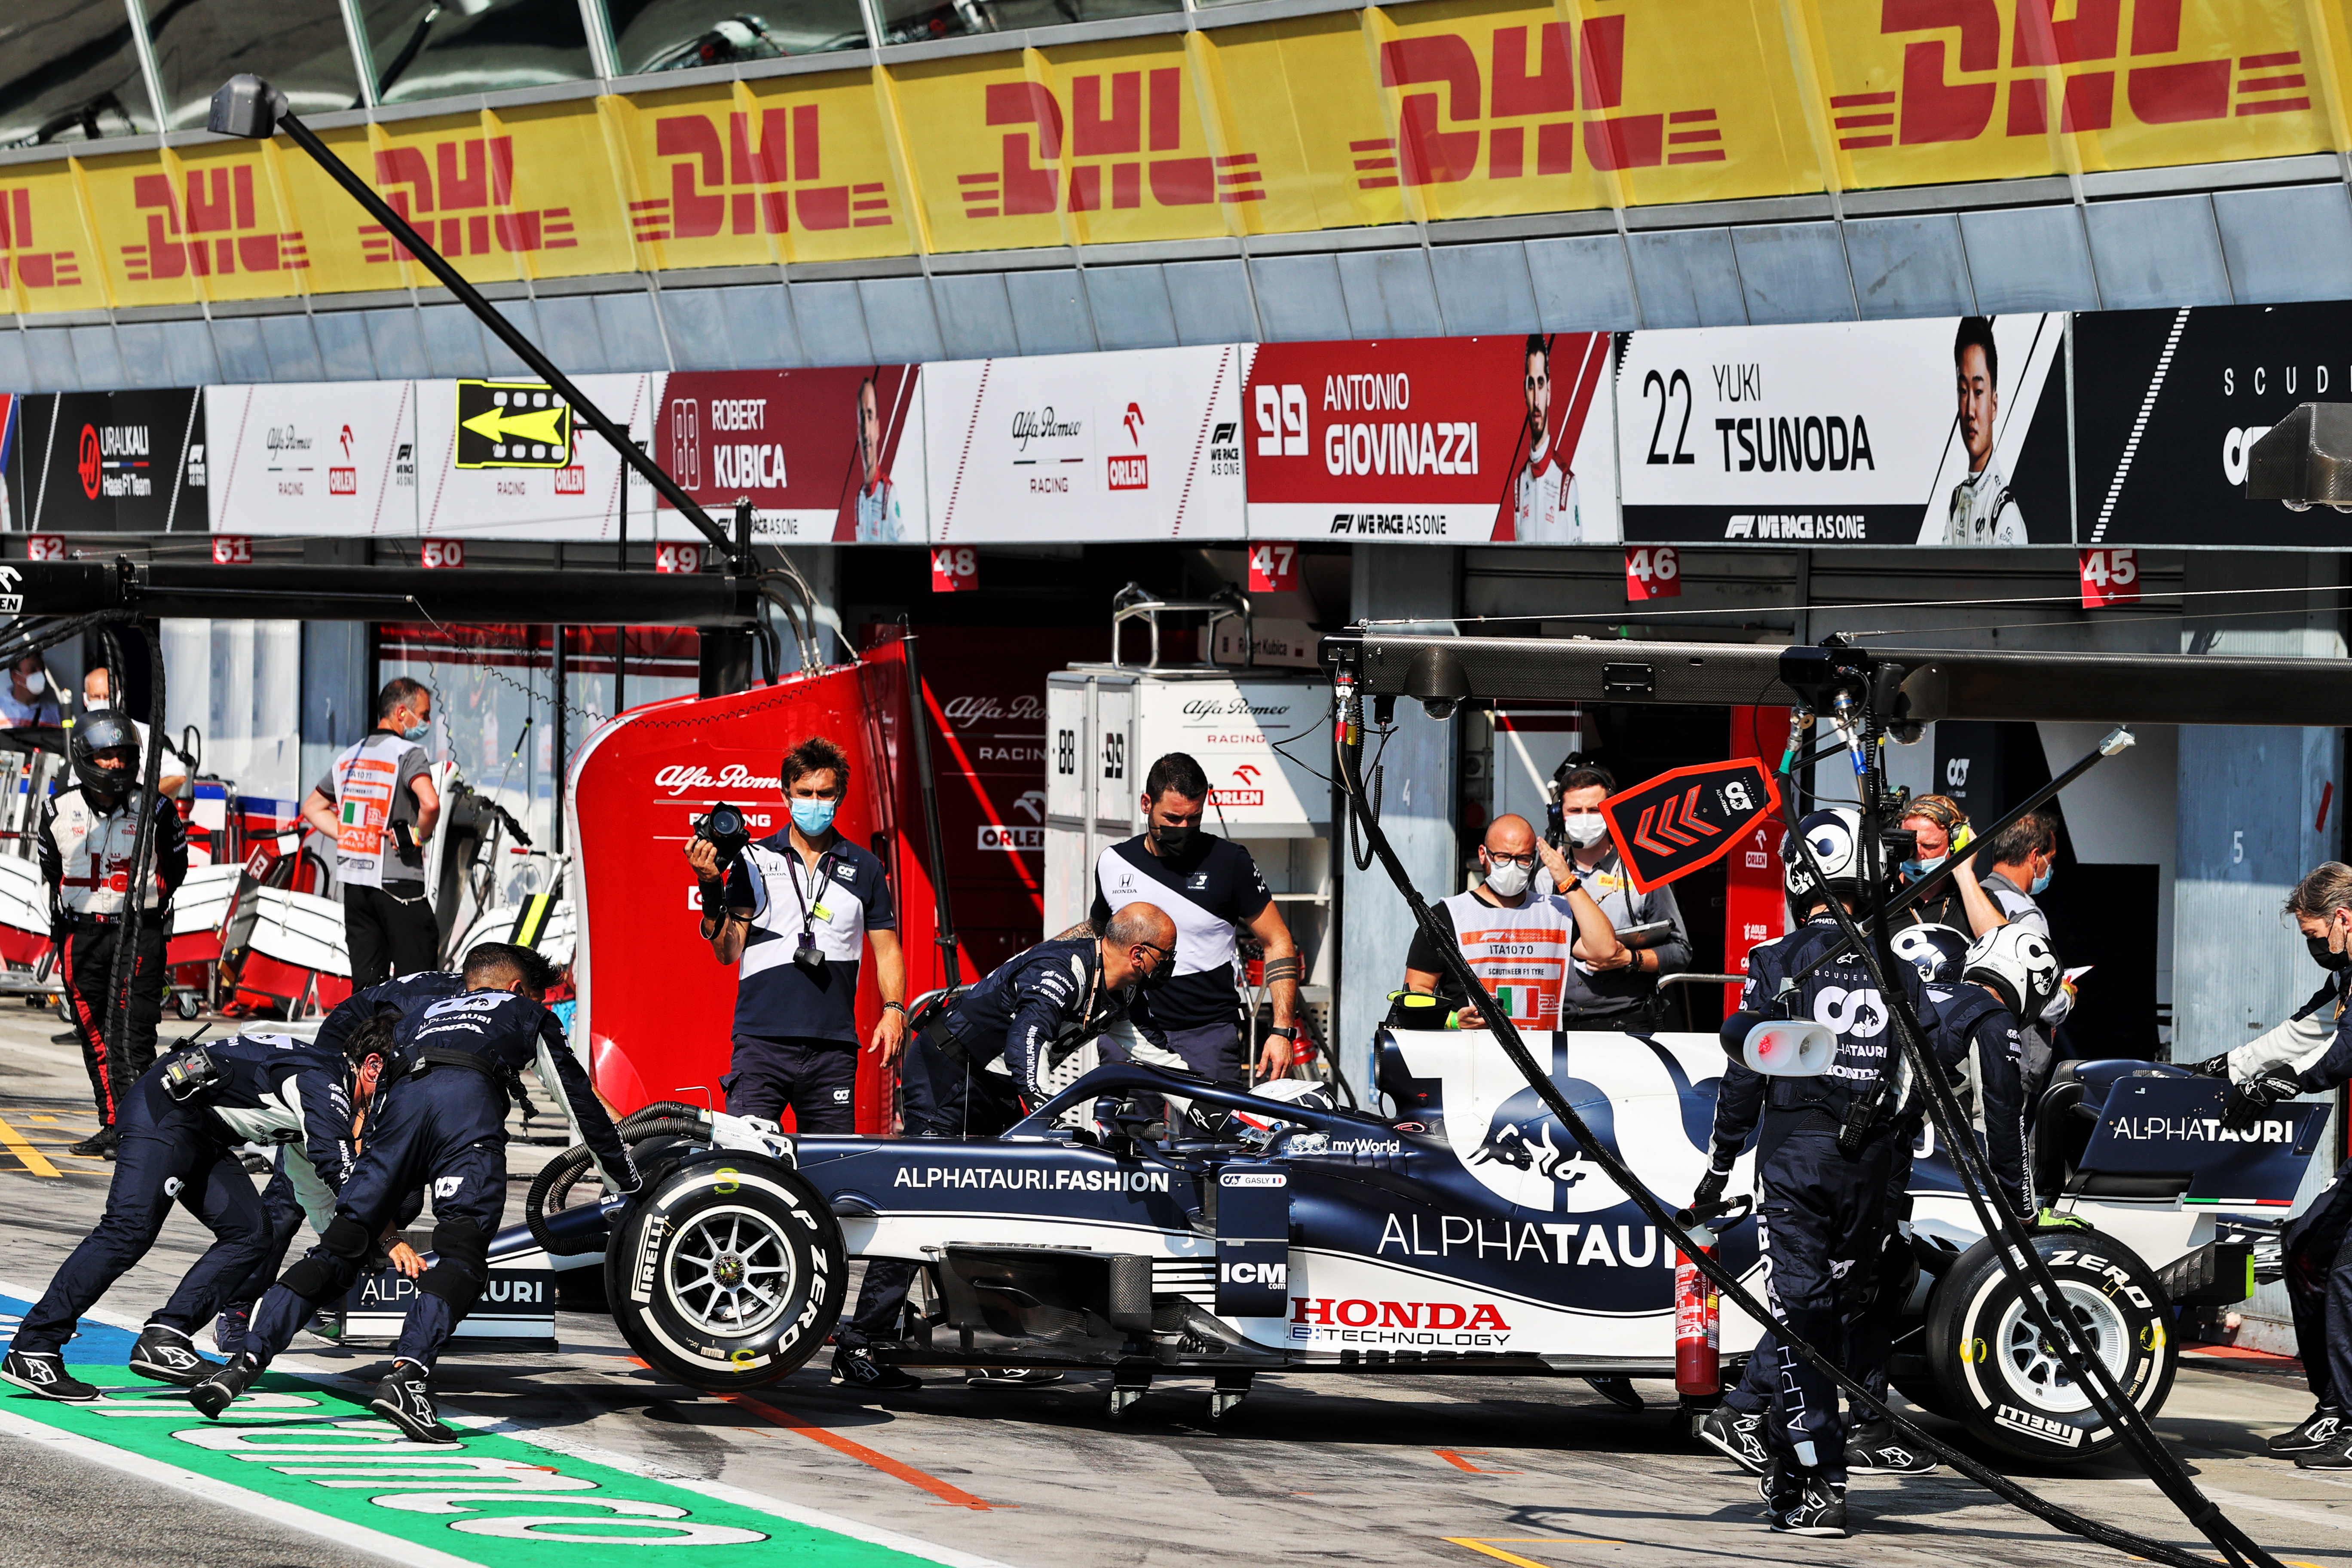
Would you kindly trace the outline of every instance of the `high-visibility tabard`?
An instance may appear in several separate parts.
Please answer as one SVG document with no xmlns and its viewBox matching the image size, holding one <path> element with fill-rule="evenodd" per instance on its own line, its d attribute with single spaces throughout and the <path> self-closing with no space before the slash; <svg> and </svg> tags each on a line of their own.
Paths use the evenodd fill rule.
<svg viewBox="0 0 2352 1568">
<path fill-rule="evenodd" d="M 1574 921 L 1562 900 L 1553 897 L 1531 897 L 1522 908 L 1501 910 L 1466 891 L 1443 900 L 1454 923 L 1457 942 L 1468 963 L 1517 1026 L 1548 1030 L 1558 1027 L 1565 976 L 1576 931 Z"/>
<path fill-rule="evenodd" d="M 386 835 L 391 824 L 394 795 L 405 754 L 420 748 L 404 739 L 379 730 L 342 751 L 335 763 L 338 821 L 336 868 L 339 886 L 383 887 Z"/>
</svg>

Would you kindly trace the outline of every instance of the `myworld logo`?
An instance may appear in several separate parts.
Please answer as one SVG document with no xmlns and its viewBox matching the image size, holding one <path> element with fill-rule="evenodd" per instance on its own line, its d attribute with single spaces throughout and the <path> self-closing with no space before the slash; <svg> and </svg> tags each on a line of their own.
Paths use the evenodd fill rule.
<svg viewBox="0 0 2352 1568">
<path fill-rule="evenodd" d="M 746 789 L 781 790 L 780 775 L 756 775 L 742 764 L 730 763 L 714 773 L 706 767 L 675 764 L 663 768 L 656 776 L 655 785 L 675 798 L 690 791 L 739 791 Z"/>
</svg>

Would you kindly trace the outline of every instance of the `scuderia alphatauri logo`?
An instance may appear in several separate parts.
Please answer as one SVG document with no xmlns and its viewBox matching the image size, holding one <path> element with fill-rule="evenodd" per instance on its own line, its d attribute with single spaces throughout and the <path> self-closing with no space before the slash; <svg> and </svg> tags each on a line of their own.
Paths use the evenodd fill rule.
<svg viewBox="0 0 2352 1568">
<path fill-rule="evenodd" d="M 2224 1127 L 2218 1117 L 2118 1116 L 2110 1121 L 2107 1131 L 2116 1139 L 2136 1142 L 2204 1142 L 2253 1143 L 2294 1143 L 2295 1137 L 2295 1121 L 2285 1119 L 2265 1119 L 2241 1131 Z"/>
</svg>

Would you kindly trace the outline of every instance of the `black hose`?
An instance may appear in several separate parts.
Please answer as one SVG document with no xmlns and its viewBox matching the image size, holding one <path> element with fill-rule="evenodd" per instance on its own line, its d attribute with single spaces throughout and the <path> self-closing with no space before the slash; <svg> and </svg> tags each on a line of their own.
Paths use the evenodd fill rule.
<svg viewBox="0 0 2352 1568">
<path fill-rule="evenodd" d="M 1515 1026 L 1420 895 L 1379 823 L 1367 813 L 1359 768 L 1361 748 L 1360 702 L 1350 669 L 1342 669 L 1339 679 L 1338 773 L 1353 816 L 1362 816 L 1370 847 L 1456 983 L 1483 1016 L 1491 1020 L 1494 1039 L 1539 1099 L 1604 1173 L 1664 1234 L 1676 1234 L 1672 1212 L 1633 1174 L 1611 1146 L 1598 1139 L 1551 1079 L 1533 1059 Z M 1784 1351 L 1798 1355 L 1917 1447 L 2038 1519 L 2093 1542 L 2178 1568 L 2212 1568 L 2211 1561 L 2182 1549 L 2104 1523 L 2039 1498 L 2007 1478 L 1922 1431 L 1810 1343 L 1795 1334 L 1711 1254 L 1701 1251 L 1686 1255 L 1725 1299 L 1773 1331 Z"/>
<path fill-rule="evenodd" d="M 557 1254 L 558 1244 L 547 1226 L 550 1216 L 562 1209 L 572 1187 L 589 1172 L 594 1161 L 592 1150 L 584 1143 L 569 1148 L 543 1167 L 532 1182 L 527 1194 L 525 1220 L 535 1243 L 551 1257 Z M 710 1127 L 699 1108 L 673 1101 L 648 1106 L 616 1124 L 615 1132 L 631 1146 L 657 1138 L 707 1138 Z"/>
</svg>

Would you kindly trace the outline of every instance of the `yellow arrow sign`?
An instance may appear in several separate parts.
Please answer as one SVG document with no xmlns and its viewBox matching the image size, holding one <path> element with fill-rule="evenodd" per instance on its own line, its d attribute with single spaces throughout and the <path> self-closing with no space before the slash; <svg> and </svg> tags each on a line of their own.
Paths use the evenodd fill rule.
<svg viewBox="0 0 2352 1568">
<path fill-rule="evenodd" d="M 524 411 L 505 407 L 493 407 L 463 422 L 463 427 L 491 441 L 502 443 L 530 442 L 560 447 L 566 440 L 562 426 L 568 408 L 559 403 L 542 409 Z"/>
</svg>

